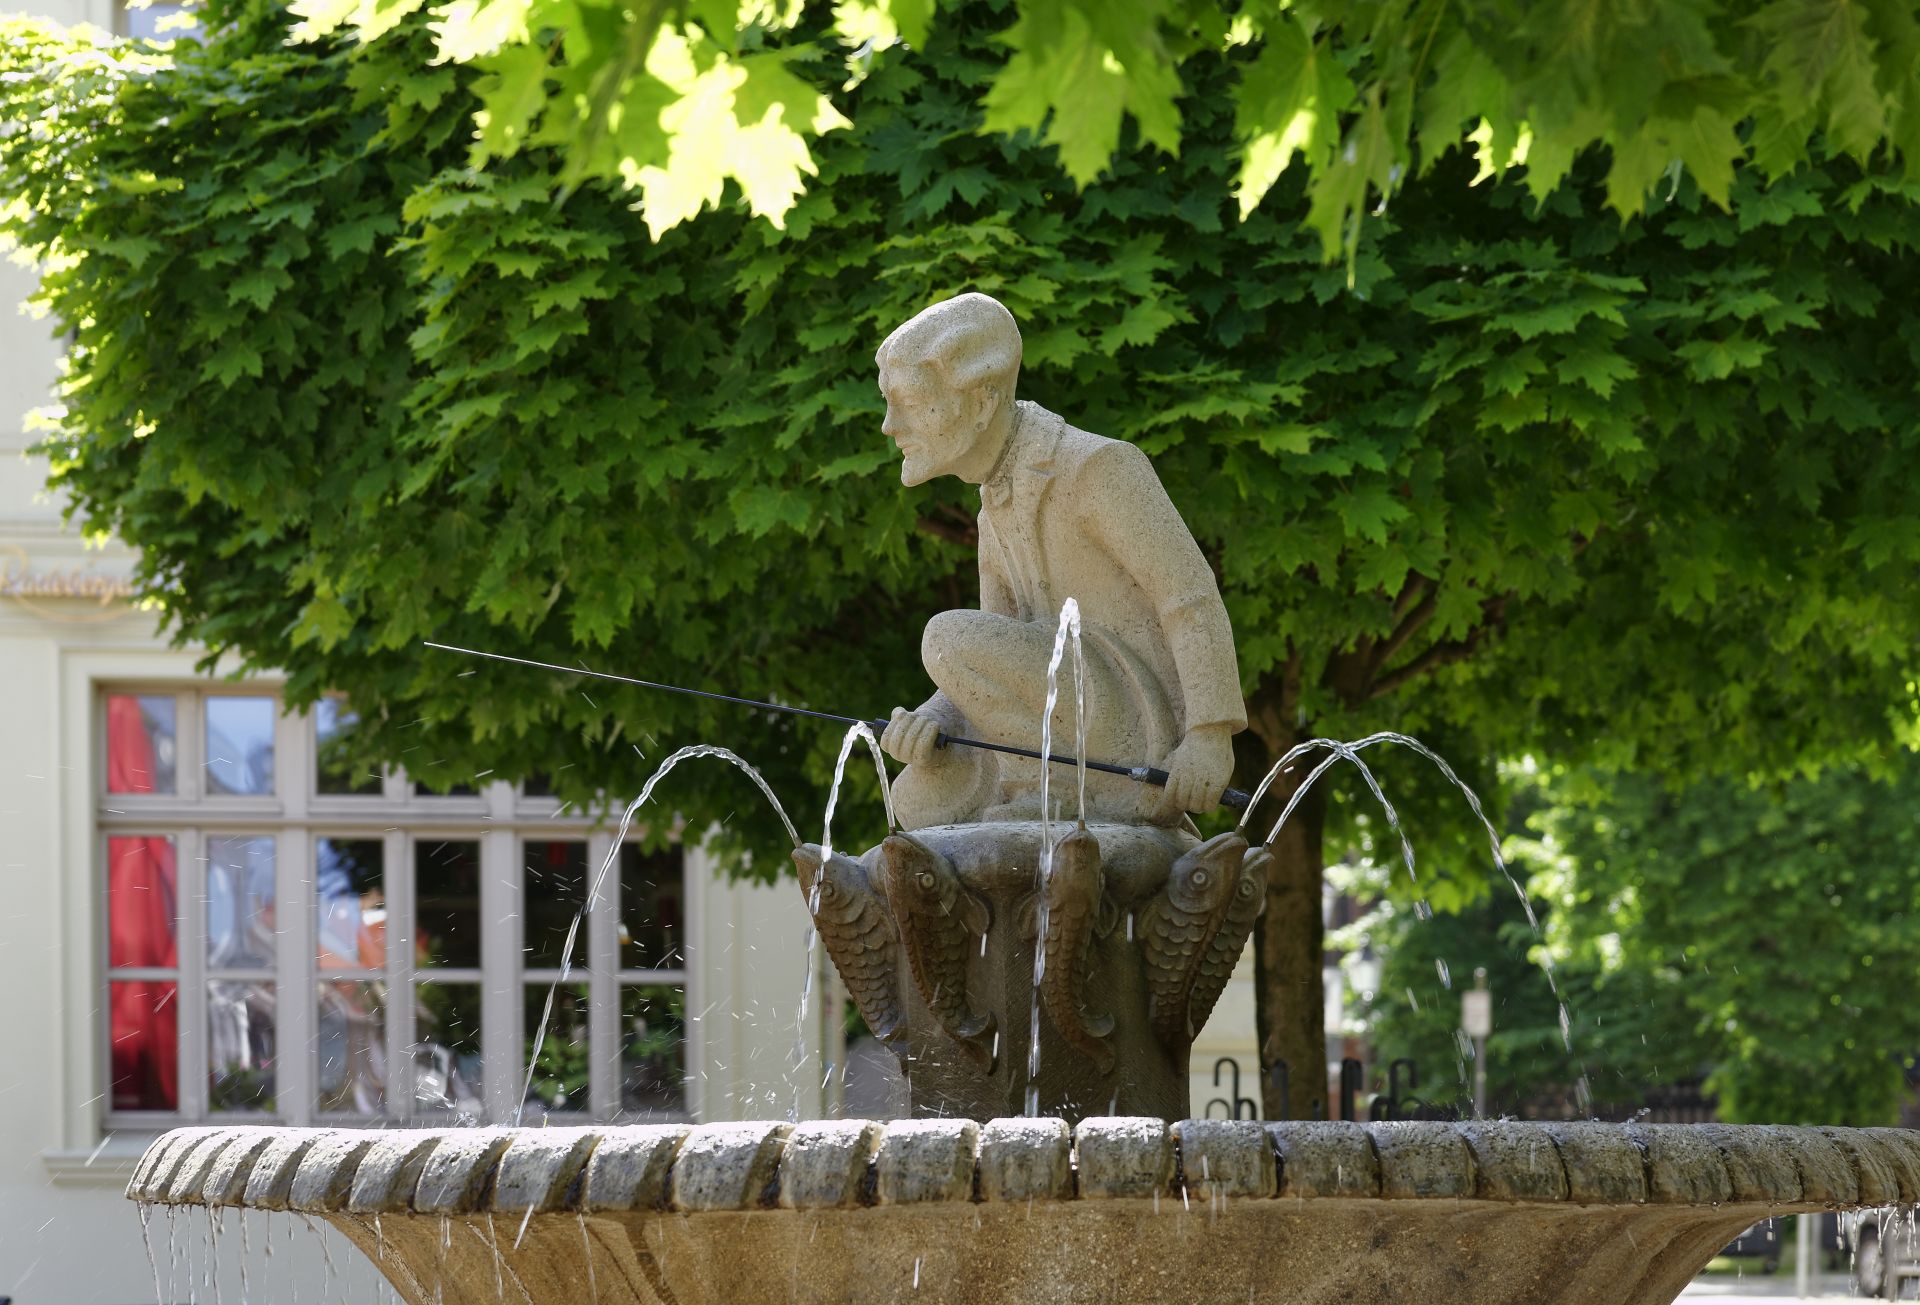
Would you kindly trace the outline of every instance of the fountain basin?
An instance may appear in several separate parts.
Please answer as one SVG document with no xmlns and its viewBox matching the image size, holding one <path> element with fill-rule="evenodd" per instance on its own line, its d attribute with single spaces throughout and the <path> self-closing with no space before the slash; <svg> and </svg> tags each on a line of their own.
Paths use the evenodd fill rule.
<svg viewBox="0 0 1920 1305">
<path fill-rule="evenodd" d="M 1770 1215 L 1920 1202 L 1920 1133 L 1891 1129 L 1569 1123 L 1271 1123 L 1096 1117 L 1071 1127 L 1056 1119 L 849 1121 L 577 1128 L 372 1131 L 251 1127 L 181 1128 L 155 1140 L 127 1190 L 139 1203 L 290 1211 L 327 1220 L 368 1255 L 410 1305 L 495 1301 L 639 1303 L 945 1301 L 1426 1302 L 1642 1305 L 1670 1302 L 1715 1253 L 1745 1227 Z"/>
</svg>

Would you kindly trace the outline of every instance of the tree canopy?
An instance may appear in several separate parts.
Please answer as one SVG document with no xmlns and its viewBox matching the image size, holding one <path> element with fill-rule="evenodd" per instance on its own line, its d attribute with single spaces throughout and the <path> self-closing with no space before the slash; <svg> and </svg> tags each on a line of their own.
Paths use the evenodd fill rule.
<svg viewBox="0 0 1920 1305">
<path fill-rule="evenodd" d="M 545 771 L 573 798 L 627 791 L 675 744 L 731 741 L 791 796 L 824 780 L 838 739 L 818 726 L 424 652 L 424 638 L 869 716 L 925 695 L 916 643 L 931 612 L 972 603 L 973 506 L 956 484 L 902 489 L 880 426 L 870 351 L 888 330 L 937 297 L 976 288 L 1006 301 L 1027 332 L 1023 391 L 1084 427 L 1143 447 L 1215 564 L 1235 628 L 1251 717 L 1244 782 L 1302 736 L 1394 725 L 1425 735 L 1479 777 L 1502 749 L 1687 773 L 1774 774 L 1840 760 L 1874 767 L 1920 739 L 1916 695 L 1920 314 L 1911 187 L 1888 161 L 1829 151 L 1769 184 L 1756 166 L 1733 169 L 1722 211 L 1689 175 L 1674 176 L 1629 222 L 1606 210 L 1612 161 L 1587 153 L 1545 198 L 1446 157 L 1365 226 L 1349 275 L 1326 265 L 1301 172 L 1240 221 L 1237 87 L 1256 47 L 1193 54 L 1179 65 L 1180 154 L 1130 147 L 1078 191 L 1049 145 L 981 130 L 1017 15 L 988 2 L 944 10 L 920 46 L 873 48 L 857 85 L 807 81 L 852 123 L 815 143 L 816 178 L 776 228 L 753 218 L 751 196 L 652 236 L 620 187 L 579 179 L 567 148 L 532 145 L 475 171 L 464 134 L 493 73 L 430 60 L 435 36 L 418 14 L 377 42 L 285 44 L 286 19 L 269 5 L 230 11 L 205 44 L 159 53 L 8 21 L 0 162 L 6 228 L 47 269 L 39 302 L 73 341 L 47 453 L 79 519 L 140 549 L 140 582 L 180 638 L 286 673 L 293 702 L 339 689 L 362 710 L 364 756 L 400 762 L 431 784 Z M 1267 1053 L 1318 1059 L 1318 833 L 1278 870 L 1260 940 Z M 684 772 L 670 799 L 688 818 L 772 851 L 776 828 L 735 774 Z M 1430 858 L 1415 891 L 1443 907 L 1472 900 L 1484 871 L 1465 854 Z M 1417 825 L 1457 808 L 1424 801 L 1425 769 L 1392 779 Z M 870 780 L 847 819 L 877 824 Z M 1312 993 L 1280 975 L 1310 965 Z"/>
<path fill-rule="evenodd" d="M 1183 101 L 1193 70 L 1232 50 L 1254 51 L 1217 90 L 1233 108 L 1226 144 L 1239 211 L 1252 211 L 1291 165 L 1307 172 L 1308 221 L 1329 249 L 1355 249 L 1362 215 L 1461 145 L 1473 150 L 1482 177 L 1522 166 L 1535 197 L 1550 194 L 1589 146 L 1607 148 L 1606 201 L 1623 219 L 1641 211 L 1654 187 L 1682 171 L 1720 208 L 1729 206 L 1737 164 L 1749 163 L 1774 180 L 1807 161 L 1817 146 L 1865 165 L 1878 153 L 1898 154 L 1912 177 L 1920 162 L 1920 20 L 1904 0 L 1670 0 L 1644 5 L 1488 0 L 1247 0 L 1008 0 L 1000 41 L 1010 55 L 966 89 L 978 132 L 1039 135 L 1077 186 L 1093 183 L 1132 135 L 1169 157 L 1210 134 L 1204 115 Z M 566 185 L 597 178 L 631 188 L 656 233 L 716 204 L 731 180 L 755 212 L 779 225 L 818 168 L 813 142 L 851 119 L 795 66 L 809 59 L 843 64 L 851 85 L 896 43 L 918 48 L 967 20 L 962 5 L 924 0 L 839 0 L 830 8 L 797 0 L 677 0 L 629 7 L 589 0 L 293 0 L 304 39 L 350 29 L 366 40 L 385 39 L 428 6 L 436 59 L 479 70 L 471 158 L 480 166 L 530 146 L 557 149 Z"/>
<path fill-rule="evenodd" d="M 1735 1122 L 1893 1124 L 1908 1090 L 1920 1044 L 1920 1017 L 1906 979 L 1920 967 L 1920 771 L 1910 764 L 1886 782 L 1849 770 L 1757 789 L 1719 779 L 1671 791 L 1650 777 L 1544 773 L 1522 779 L 1527 830 L 1512 845 L 1546 914 L 1544 939 L 1532 933 L 1511 900 L 1498 892 L 1455 917 L 1423 922 L 1391 909 L 1366 923 L 1373 943 L 1389 951 L 1368 1019 L 1380 1057 L 1413 1056 L 1424 1067 L 1423 1098 L 1456 1103 L 1458 998 L 1439 981 L 1436 961 L 1449 964 L 1458 987 L 1474 964 L 1490 968 L 1497 1024 L 1489 1049 L 1490 1097 L 1503 1110 L 1587 1074 L 1597 1100 L 1626 1115 L 1640 1107 L 1643 1088 L 1704 1077 L 1722 1118 Z M 1572 1013 L 1572 1056 L 1563 1042 L 1539 960 L 1551 957 Z"/>
</svg>

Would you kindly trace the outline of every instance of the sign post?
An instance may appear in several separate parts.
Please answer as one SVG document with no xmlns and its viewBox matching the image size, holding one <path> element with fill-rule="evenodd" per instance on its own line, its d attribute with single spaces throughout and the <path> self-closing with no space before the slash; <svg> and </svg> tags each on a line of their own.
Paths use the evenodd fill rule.
<svg viewBox="0 0 1920 1305">
<path fill-rule="evenodd" d="M 1473 1083 L 1473 1109 L 1475 1118 L 1484 1118 L 1486 1110 L 1486 1044 L 1492 1028 L 1491 994 L 1487 984 L 1487 971 L 1483 966 L 1474 970 L 1475 988 L 1462 993 L 1461 1029 L 1474 1043 L 1475 1059 Z"/>
</svg>

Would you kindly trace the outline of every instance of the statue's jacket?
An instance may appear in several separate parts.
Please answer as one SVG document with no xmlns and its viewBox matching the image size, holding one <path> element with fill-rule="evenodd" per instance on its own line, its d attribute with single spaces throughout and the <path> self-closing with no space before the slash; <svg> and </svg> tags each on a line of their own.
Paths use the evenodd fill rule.
<svg viewBox="0 0 1920 1305">
<path fill-rule="evenodd" d="M 1132 694 L 1154 758 L 1163 757 L 1194 726 L 1224 724 L 1237 731 L 1246 724 L 1230 622 L 1209 566 L 1143 452 L 1131 444 L 1084 432 L 1033 402 L 1017 403 L 1015 430 L 997 467 L 983 485 L 979 520 L 980 609 L 1051 627 L 1068 596 L 1078 601 L 1087 650 L 1108 656 Z"/>
</svg>

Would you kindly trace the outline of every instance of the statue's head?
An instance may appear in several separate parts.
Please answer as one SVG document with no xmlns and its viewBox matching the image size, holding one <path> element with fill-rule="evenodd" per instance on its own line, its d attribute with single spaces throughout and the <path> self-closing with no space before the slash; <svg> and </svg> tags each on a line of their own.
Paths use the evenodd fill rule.
<svg viewBox="0 0 1920 1305">
<path fill-rule="evenodd" d="M 1007 436 L 1021 356 L 1021 337 L 1012 315 L 999 302 L 984 294 L 967 293 L 931 306 L 892 332 L 876 352 L 880 388 L 888 404 L 883 432 L 898 443 L 903 455 L 902 482 L 910 487 L 949 473 L 979 482 L 992 467 Z"/>
</svg>

